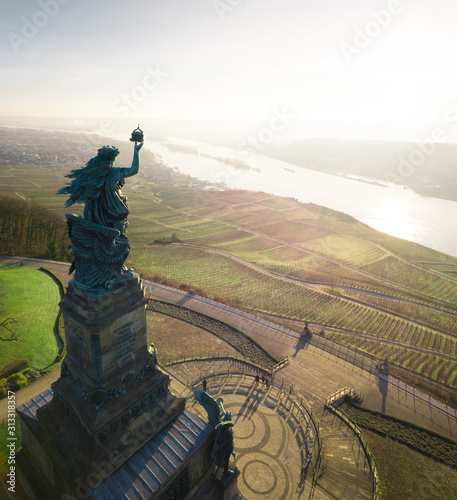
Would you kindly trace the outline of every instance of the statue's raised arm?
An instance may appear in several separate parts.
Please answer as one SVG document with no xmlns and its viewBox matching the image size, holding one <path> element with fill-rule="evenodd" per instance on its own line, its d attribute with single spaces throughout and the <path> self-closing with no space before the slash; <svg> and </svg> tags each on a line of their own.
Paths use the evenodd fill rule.
<svg viewBox="0 0 457 500">
<path fill-rule="evenodd" d="M 139 172 L 139 152 L 142 146 L 143 146 L 143 142 L 139 142 L 141 143 L 135 143 L 134 150 L 134 154 L 132 164 L 130 168 L 126 168 L 122 170 L 124 170 L 124 177 L 129 177 L 135 175 Z"/>
<path fill-rule="evenodd" d="M 85 203 L 84 219 L 91 221 L 106 227 L 114 228 L 124 234 L 127 226 L 127 217 L 129 213 L 127 198 L 122 195 L 121 189 L 124 184 L 124 178 L 137 174 L 139 170 L 139 152 L 143 144 L 142 140 L 140 143 L 135 142 L 133 160 L 130 168 L 118 168 L 113 166 L 119 150 L 113 146 L 105 146 L 99 149 L 97 156 L 88 161 L 85 167 L 73 171 L 66 176 L 74 179 L 63 188 L 59 190 L 57 194 L 71 194 L 66 203 L 67 207 L 75 203 Z"/>
</svg>

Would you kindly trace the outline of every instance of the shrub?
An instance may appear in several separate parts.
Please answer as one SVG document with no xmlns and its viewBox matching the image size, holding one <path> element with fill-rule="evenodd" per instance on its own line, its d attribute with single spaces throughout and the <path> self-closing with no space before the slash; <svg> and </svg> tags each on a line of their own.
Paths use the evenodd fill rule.
<svg viewBox="0 0 457 500">
<path fill-rule="evenodd" d="M 36 369 L 30 368 L 28 368 L 24 370 L 23 369 L 22 374 L 27 378 L 28 382 L 33 381 L 40 377 L 40 373 Z"/>
<path fill-rule="evenodd" d="M 27 378 L 21 373 L 15 373 L 8 378 L 6 383 L 10 390 L 16 391 L 23 387 L 27 385 Z"/>
<path fill-rule="evenodd" d="M 15 373 L 20 372 L 29 367 L 29 359 L 16 359 L 11 361 L 10 361 L 0 369 L 0 379 L 6 378 Z"/>
<path fill-rule="evenodd" d="M 0 397 L 2 397 L 6 396 L 7 391 L 6 386 L 7 379 L 5 378 L 1 379 L 0 380 Z"/>
<path fill-rule="evenodd" d="M 214 298 L 213 296 L 213 300 L 222 304 L 228 305 L 228 306 L 232 307 L 234 306 L 233 302 L 229 299 L 224 298 L 219 296 L 215 296 Z"/>
</svg>

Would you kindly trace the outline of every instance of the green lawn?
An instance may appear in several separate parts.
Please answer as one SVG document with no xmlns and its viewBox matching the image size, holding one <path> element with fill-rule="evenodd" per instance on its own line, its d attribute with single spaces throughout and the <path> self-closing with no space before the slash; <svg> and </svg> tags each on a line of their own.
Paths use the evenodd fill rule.
<svg viewBox="0 0 457 500">
<path fill-rule="evenodd" d="M 54 326 L 59 310 L 58 306 L 60 299 L 58 286 L 48 275 L 31 266 L 12 265 L 7 263 L 0 263 L 0 303 L 2 303 L 2 317 L 9 316 L 16 320 L 16 327 L 21 336 L 17 341 L 7 342 L 2 342 L 0 352 L 0 367 L 13 359 L 25 358 L 30 360 L 30 366 L 43 369 L 54 361 L 58 353 L 58 347 L 54 333 Z"/>
<path fill-rule="evenodd" d="M 381 436 L 375 432 L 364 429 L 363 434 L 372 451 L 386 486 L 386 493 L 385 500 L 400 500 L 411 499 L 424 500 L 429 499 L 440 500 L 457 498 L 457 470 L 445 464 L 431 459 L 417 451 L 386 437 Z"/>
</svg>

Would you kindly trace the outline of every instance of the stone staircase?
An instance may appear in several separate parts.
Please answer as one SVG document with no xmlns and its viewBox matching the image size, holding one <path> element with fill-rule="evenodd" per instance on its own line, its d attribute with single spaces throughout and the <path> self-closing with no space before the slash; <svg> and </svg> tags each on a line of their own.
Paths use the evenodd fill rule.
<svg viewBox="0 0 457 500">
<path fill-rule="evenodd" d="M 317 484 L 317 488 L 329 494 L 329 498 L 346 499 L 373 499 L 371 472 L 364 450 L 352 429 L 336 415 L 326 409 L 315 413 L 320 422 L 320 428 L 324 445 L 324 470 Z"/>
<path fill-rule="evenodd" d="M 320 425 L 320 430 L 323 442 L 323 471 L 316 485 L 314 498 L 346 500 L 373 499 L 373 486 L 370 468 L 365 452 L 353 430 L 335 414 L 325 408 L 326 392 L 328 396 L 333 393 L 332 387 L 333 383 L 327 379 L 318 379 L 315 373 L 305 367 L 297 368 L 295 359 L 293 357 L 290 364 L 282 370 L 281 376 L 289 383 L 293 383 L 299 392 L 306 398 L 313 409 L 313 413 Z M 319 384 L 319 392 L 313 389 Z M 360 395 L 356 396 L 357 400 L 361 399 Z"/>
</svg>

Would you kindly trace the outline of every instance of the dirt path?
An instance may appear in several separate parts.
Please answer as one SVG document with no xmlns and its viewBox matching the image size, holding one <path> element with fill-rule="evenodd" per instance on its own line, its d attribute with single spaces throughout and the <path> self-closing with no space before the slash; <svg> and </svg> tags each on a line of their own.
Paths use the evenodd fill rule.
<svg viewBox="0 0 457 500">
<path fill-rule="evenodd" d="M 50 388 L 51 384 L 59 378 L 60 374 L 60 368 L 57 368 L 50 372 L 15 393 L 16 408 L 48 389 Z M 2 399 L 0 402 L 0 425 L 7 417 L 7 399 Z"/>
</svg>

